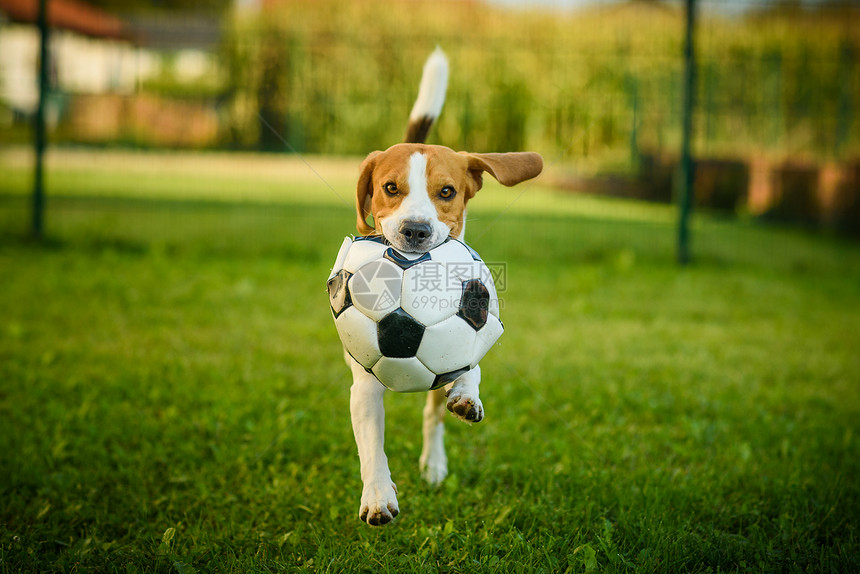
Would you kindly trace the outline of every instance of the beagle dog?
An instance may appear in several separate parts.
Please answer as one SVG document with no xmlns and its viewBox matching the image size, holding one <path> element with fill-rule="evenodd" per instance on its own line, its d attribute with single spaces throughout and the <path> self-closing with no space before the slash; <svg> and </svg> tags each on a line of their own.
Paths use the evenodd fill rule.
<svg viewBox="0 0 860 574">
<path fill-rule="evenodd" d="M 430 127 L 441 112 L 447 86 L 448 64 L 443 52 L 438 48 L 425 63 L 418 96 L 411 113 L 405 141 L 386 150 L 372 152 L 361 164 L 356 196 L 357 228 L 362 235 L 381 234 L 393 247 L 404 252 L 421 253 L 428 251 L 451 237 L 462 240 L 464 236 L 468 203 L 482 187 L 482 175 L 486 172 L 508 187 L 537 176 L 543 169 L 542 157 L 536 153 L 476 153 L 456 152 L 444 146 L 423 144 Z M 353 375 L 350 400 L 351 420 L 358 449 L 363 487 L 359 512 L 360 519 L 374 526 L 389 523 L 399 512 L 396 487 L 392 481 L 384 448 L 384 386 L 349 355 L 345 354 Z M 457 418 L 467 422 L 480 422 L 485 415 L 479 395 L 480 367 L 476 366 L 445 387 L 429 392 L 423 414 L 423 446 L 419 462 L 422 475 L 431 484 L 439 484 L 447 476 L 447 460 L 443 440 L 445 407 Z"/>
</svg>

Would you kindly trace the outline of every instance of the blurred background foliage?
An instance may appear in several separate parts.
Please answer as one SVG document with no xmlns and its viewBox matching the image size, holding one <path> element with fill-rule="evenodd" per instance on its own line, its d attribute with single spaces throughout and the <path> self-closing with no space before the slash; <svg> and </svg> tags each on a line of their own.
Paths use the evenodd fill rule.
<svg viewBox="0 0 860 574">
<path fill-rule="evenodd" d="M 218 125 L 203 137 L 167 140 L 173 146 L 334 154 L 361 154 L 400 141 L 426 55 L 438 45 L 450 56 L 452 68 L 447 105 L 434 135 L 436 142 L 456 148 L 485 151 L 538 149 L 554 161 L 607 171 L 636 169 L 641 150 L 656 153 L 677 150 L 680 141 L 682 76 L 683 2 L 635 0 L 563 10 L 525 3 L 511 5 L 464 0 L 416 1 L 267 0 L 263 2 L 114 0 L 93 0 L 91 4 L 132 22 L 161 15 L 157 25 L 172 21 L 175 35 L 201 18 L 214 24 L 215 37 L 203 48 L 209 63 L 206 72 L 189 79 L 176 72 L 177 50 L 149 42 L 160 54 L 159 73 L 146 76 L 129 96 L 152 95 L 205 109 Z M 724 1 L 699 1 L 697 102 L 694 150 L 699 154 L 736 157 L 754 153 L 776 158 L 845 159 L 860 155 L 860 132 L 857 117 L 860 110 L 860 7 L 857 3 L 761 1 L 744 12 L 727 10 Z M 100 139 L 68 114 L 53 141 L 120 143 L 146 147 L 166 145 L 164 140 L 132 128 L 132 120 Z"/>
<path fill-rule="evenodd" d="M 50 139 L 54 144 L 199 149 L 358 156 L 400 142 L 417 89 L 423 60 L 438 45 L 452 61 L 446 106 L 429 142 L 472 151 L 539 150 L 551 168 L 545 179 L 562 189 L 671 202 L 681 140 L 683 73 L 684 3 L 679 0 L 634 0 L 583 4 L 564 10 L 546 3 L 458 0 L 360 0 L 208 0 L 202 3 L 185 0 L 94 0 L 94 7 L 122 18 L 128 29 L 125 70 L 136 76 L 122 88 L 96 92 L 58 86 L 51 97 L 58 110 Z M 696 159 L 696 205 L 730 212 L 774 215 L 779 219 L 860 231 L 860 2 L 773 0 L 699 0 L 695 41 L 697 68 L 692 152 Z M 30 142 L 30 124 L 25 112 L 6 113 L 0 101 L 0 124 L 9 114 L 21 121 L 5 122 L 0 144 Z M 74 71 L 90 58 L 85 55 L 58 68 Z"/>
<path fill-rule="evenodd" d="M 422 59 L 438 44 L 453 62 L 449 94 L 435 139 L 454 148 L 488 151 L 539 149 L 555 160 L 599 161 L 625 167 L 640 149 L 677 149 L 680 139 L 680 120 L 683 13 L 679 4 L 632 2 L 568 13 L 503 9 L 476 2 L 410 2 L 407 9 L 373 1 L 353 3 L 322 0 L 277 3 L 256 14 L 233 13 L 226 21 L 221 59 L 226 69 L 224 80 L 225 127 L 222 144 L 239 148 L 284 149 L 314 153 L 359 154 L 399 141 L 416 90 Z M 698 37 L 698 108 L 696 118 L 696 150 L 711 154 L 771 153 L 780 156 L 804 154 L 816 157 L 841 157 L 858 153 L 860 130 L 852 129 L 860 102 L 860 71 L 857 60 L 860 31 L 844 14 L 852 7 L 797 11 L 786 5 L 737 17 L 715 14 L 705 2 Z"/>
</svg>

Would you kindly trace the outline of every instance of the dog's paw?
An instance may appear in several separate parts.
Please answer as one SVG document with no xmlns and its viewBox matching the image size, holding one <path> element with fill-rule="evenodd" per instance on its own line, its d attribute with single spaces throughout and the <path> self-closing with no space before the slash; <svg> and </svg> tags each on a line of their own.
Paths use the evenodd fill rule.
<svg viewBox="0 0 860 574">
<path fill-rule="evenodd" d="M 391 481 L 366 484 L 363 490 L 359 515 L 360 519 L 373 526 L 381 526 L 390 522 L 400 513 L 396 493 L 396 485 Z"/>
<path fill-rule="evenodd" d="M 422 456 L 419 462 L 419 466 L 422 477 L 431 485 L 435 486 L 440 484 L 448 475 L 447 460 L 443 451 L 441 457 L 436 454 L 432 454 L 426 457 Z"/>
<path fill-rule="evenodd" d="M 474 398 L 466 394 L 458 393 L 455 389 L 451 389 L 448 393 L 447 409 L 459 419 L 466 422 L 480 422 L 484 417 L 483 407 L 479 398 Z"/>
</svg>

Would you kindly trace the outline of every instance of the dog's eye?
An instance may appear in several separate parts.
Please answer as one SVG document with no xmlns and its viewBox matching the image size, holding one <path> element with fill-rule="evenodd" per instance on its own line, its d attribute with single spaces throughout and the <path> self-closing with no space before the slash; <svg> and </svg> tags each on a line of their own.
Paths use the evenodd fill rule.
<svg viewBox="0 0 860 574">
<path fill-rule="evenodd" d="M 453 198 L 456 193 L 455 189 L 451 186 L 444 186 L 438 195 L 443 199 L 449 199 Z"/>
<path fill-rule="evenodd" d="M 396 195 L 398 191 L 397 189 L 397 185 L 393 182 L 389 182 L 384 185 L 384 190 L 387 194 L 392 195 Z"/>
</svg>

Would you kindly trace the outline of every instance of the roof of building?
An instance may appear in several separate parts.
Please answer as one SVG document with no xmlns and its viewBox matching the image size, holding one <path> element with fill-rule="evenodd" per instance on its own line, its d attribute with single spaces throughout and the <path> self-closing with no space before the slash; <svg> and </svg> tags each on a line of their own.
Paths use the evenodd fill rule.
<svg viewBox="0 0 860 574">
<path fill-rule="evenodd" d="M 129 29 L 122 20 L 95 7 L 78 0 L 51 0 L 46 3 L 48 7 L 48 23 L 53 28 L 73 31 L 90 37 L 120 39 L 131 40 L 132 35 Z M 4 14 L 9 20 L 15 22 L 33 24 L 37 23 L 39 8 L 39 0 L 0 0 L 0 13 Z"/>
</svg>

